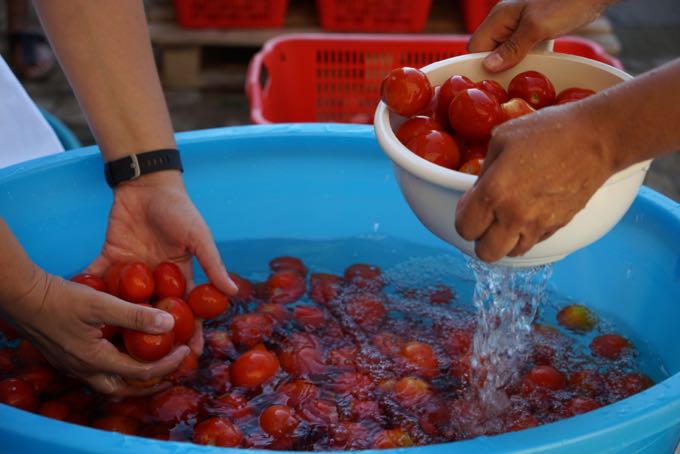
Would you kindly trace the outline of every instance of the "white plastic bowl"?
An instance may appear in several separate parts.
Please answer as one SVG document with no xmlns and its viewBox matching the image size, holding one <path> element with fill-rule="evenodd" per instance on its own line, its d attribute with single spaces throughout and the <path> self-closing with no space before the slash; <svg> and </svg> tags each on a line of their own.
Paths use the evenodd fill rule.
<svg viewBox="0 0 680 454">
<path fill-rule="evenodd" d="M 396 176 L 402 192 L 411 208 L 423 224 L 437 236 L 474 258 L 474 243 L 462 239 L 455 230 L 455 213 L 457 202 L 464 192 L 472 186 L 477 177 L 441 167 L 417 156 L 400 143 L 394 132 L 405 119 L 390 112 L 384 103 L 380 102 L 375 113 L 374 122 L 375 132 L 381 147 L 393 162 Z M 569 254 L 594 242 L 607 233 L 621 219 L 632 203 L 643 181 L 652 160 L 636 164 L 613 175 L 593 196 L 584 208 L 568 224 L 546 240 L 537 244 L 521 257 L 505 257 L 497 263 L 509 266 L 533 266 L 557 261 Z M 599 91 L 632 77 L 626 73 L 603 63 L 581 57 L 560 53 L 546 52 L 530 54 L 518 65 L 499 74 L 492 74 L 484 70 L 481 63 L 487 53 L 468 54 L 433 63 L 423 68 L 433 86 L 440 85 L 453 74 L 464 74 L 474 81 L 493 78 L 505 87 L 516 74 L 529 70 L 536 70 L 546 75 L 553 82 L 557 92 L 574 85 Z"/>
</svg>

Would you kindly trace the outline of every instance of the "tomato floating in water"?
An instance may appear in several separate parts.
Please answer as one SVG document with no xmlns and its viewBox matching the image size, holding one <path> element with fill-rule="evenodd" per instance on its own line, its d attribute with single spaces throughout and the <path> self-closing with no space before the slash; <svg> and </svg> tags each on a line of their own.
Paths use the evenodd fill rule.
<svg viewBox="0 0 680 454">
<path fill-rule="evenodd" d="M 299 418 L 296 414 L 294 409 L 285 405 L 273 405 L 264 409 L 260 415 L 259 421 L 261 427 L 265 432 L 274 437 L 280 437 L 292 434 L 292 432 L 296 429 L 300 422 Z"/>
<path fill-rule="evenodd" d="M 8 405 L 28 411 L 34 411 L 38 405 L 38 398 L 35 389 L 30 383 L 18 378 L 6 378 L 0 382 L 0 403 Z"/>
<path fill-rule="evenodd" d="M 270 302 L 280 304 L 287 304 L 295 302 L 305 294 L 306 290 L 306 285 L 304 277 L 298 271 L 282 270 L 273 273 L 268 279 L 266 283 L 268 298 Z"/>
<path fill-rule="evenodd" d="M 269 262 L 269 266 L 272 271 L 275 272 L 284 270 L 296 272 L 303 276 L 305 276 L 307 272 L 307 269 L 302 260 L 296 257 L 288 256 L 281 256 L 273 259 Z"/>
<path fill-rule="evenodd" d="M 256 349 L 252 349 L 242 354 L 231 366 L 230 375 L 234 386 L 249 388 L 255 388 L 272 379 L 279 370 L 280 366 L 278 360 L 274 354 L 266 350 Z"/>
<path fill-rule="evenodd" d="M 240 431 L 229 419 L 221 417 L 212 417 L 197 424 L 194 428 L 193 442 L 200 444 L 222 447 L 236 447 L 240 445 L 243 439 L 243 436 Z"/>
<path fill-rule="evenodd" d="M 601 335 L 594 338 L 590 345 L 592 351 L 594 355 L 600 356 L 605 358 L 614 360 L 619 358 L 624 350 L 631 347 L 630 342 L 622 336 L 617 334 L 604 334 L 606 335 Z"/>
</svg>

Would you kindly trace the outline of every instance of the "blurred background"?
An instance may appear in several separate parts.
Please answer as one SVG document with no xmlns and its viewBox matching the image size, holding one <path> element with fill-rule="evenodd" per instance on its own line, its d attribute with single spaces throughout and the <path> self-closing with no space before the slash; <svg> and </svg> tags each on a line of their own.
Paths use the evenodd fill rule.
<svg viewBox="0 0 680 454">
<path fill-rule="evenodd" d="M 245 92 L 246 71 L 253 57 L 269 39 L 291 33 L 412 33 L 425 34 L 433 38 L 468 34 L 476 27 L 496 1 L 490 0 L 395 0 L 389 1 L 287 0 L 145 0 L 151 36 L 170 111 L 176 131 L 184 131 L 253 123 L 249 102 Z M 64 125 L 81 144 L 90 146 L 94 141 L 78 105 L 46 42 L 43 38 L 29 0 L 2 0 L 0 6 L 0 50 L 37 104 Z M 573 34 L 588 40 L 634 75 L 639 74 L 680 56 L 680 0 L 624 0 L 610 7 L 601 18 Z M 654 161 L 645 184 L 680 203 L 680 152 Z"/>
</svg>

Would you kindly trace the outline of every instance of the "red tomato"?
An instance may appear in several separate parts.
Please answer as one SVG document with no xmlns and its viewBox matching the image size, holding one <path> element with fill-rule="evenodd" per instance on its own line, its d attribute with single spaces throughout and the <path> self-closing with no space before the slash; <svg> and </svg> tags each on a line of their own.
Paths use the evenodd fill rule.
<svg viewBox="0 0 680 454">
<path fill-rule="evenodd" d="M 0 403 L 8 405 L 28 411 L 34 411 L 38 405 L 38 399 L 34 387 L 24 380 L 17 378 L 6 378 L 0 382 Z"/>
<path fill-rule="evenodd" d="M 368 399 L 371 395 L 375 385 L 370 376 L 366 374 L 357 372 L 345 372 L 335 378 L 333 385 L 333 391 L 339 394 L 351 395 L 359 399 Z"/>
<path fill-rule="evenodd" d="M 237 419 L 251 416 L 254 412 L 254 409 L 242 395 L 231 393 L 229 394 L 224 394 L 220 396 L 212 402 L 212 407 L 221 415 L 227 416 L 232 419 Z"/>
<path fill-rule="evenodd" d="M 523 383 L 529 392 L 537 387 L 555 390 L 563 389 L 566 385 L 566 380 L 564 375 L 553 367 L 542 365 L 533 367 L 524 377 Z"/>
<path fill-rule="evenodd" d="M 407 67 L 392 69 L 381 83 L 381 99 L 391 110 L 399 115 L 408 117 L 417 114 L 428 106 L 433 96 L 433 89 L 426 75 L 418 69 Z"/>
<path fill-rule="evenodd" d="M 508 101 L 501 104 L 502 114 L 503 112 L 503 121 L 507 121 L 511 119 L 515 118 L 531 113 L 535 112 L 535 109 L 528 102 L 521 98 L 513 98 Z"/>
<path fill-rule="evenodd" d="M 476 83 L 475 87 L 493 96 L 500 104 L 504 103 L 509 100 L 508 94 L 501 84 L 494 80 L 487 79 Z"/>
<path fill-rule="evenodd" d="M 325 326 L 326 322 L 325 314 L 320 308 L 312 306 L 296 306 L 293 311 L 293 319 L 306 329 L 315 330 Z"/>
<path fill-rule="evenodd" d="M 537 426 L 541 423 L 535 416 L 531 415 L 525 415 L 513 420 L 509 426 L 507 427 L 507 431 L 517 431 L 526 429 Z"/>
<path fill-rule="evenodd" d="M 411 117 L 403 123 L 401 125 L 397 130 L 395 134 L 398 140 L 405 145 L 414 137 L 422 133 L 434 130 L 439 131 L 444 131 L 444 127 L 439 122 L 432 118 L 427 116 L 420 115 Z"/>
<path fill-rule="evenodd" d="M 632 346 L 626 338 L 617 334 L 606 334 L 594 338 L 590 345 L 593 354 L 599 356 L 609 359 L 616 359 L 620 357 L 623 350 Z"/>
<path fill-rule="evenodd" d="M 147 398 L 135 397 L 130 397 L 120 400 L 109 399 L 103 406 L 103 411 L 108 415 L 122 416 L 135 419 L 141 422 L 149 413 L 149 402 Z"/>
<path fill-rule="evenodd" d="M 577 87 L 571 87 L 561 91 L 556 97 L 555 104 L 562 104 L 579 100 L 595 94 L 595 91 L 588 89 Z"/>
<path fill-rule="evenodd" d="M 194 333 L 195 323 L 194 315 L 189 305 L 179 298 L 175 297 L 167 297 L 156 303 L 156 308 L 163 310 L 171 314 L 175 321 L 173 329 L 174 335 L 174 341 L 176 345 L 185 344 L 191 339 Z"/>
<path fill-rule="evenodd" d="M 303 402 L 299 410 L 299 415 L 311 425 L 326 429 L 338 424 L 339 418 L 337 406 L 334 401 L 323 399 L 310 399 Z"/>
<path fill-rule="evenodd" d="M 243 314 L 233 317 L 230 327 L 233 341 L 238 345 L 242 347 L 251 348 L 260 343 L 270 338 L 273 332 L 273 326 L 272 319 L 265 314 L 257 313 L 250 313 L 248 314 Z"/>
<path fill-rule="evenodd" d="M 339 295 L 342 282 L 342 278 L 333 274 L 319 273 L 311 274 L 310 281 L 310 288 L 311 286 L 310 295 L 311 299 L 320 304 L 327 305 Z"/>
<path fill-rule="evenodd" d="M 0 348 L 0 372 L 8 372 L 14 368 L 13 359 L 12 361 L 13 355 L 13 350 L 9 348 Z"/>
<path fill-rule="evenodd" d="M 290 337 L 288 343 L 282 346 L 281 350 L 278 355 L 281 366 L 285 371 L 294 376 L 317 374 L 322 372 L 325 368 L 325 364 L 320 340 L 312 334 L 306 333 L 293 333 Z"/>
<path fill-rule="evenodd" d="M 474 175 L 479 175 L 485 159 L 479 158 L 472 158 L 462 164 L 458 170 L 459 172 Z"/>
<path fill-rule="evenodd" d="M 555 100 L 555 89 L 551 81 L 544 75 L 537 71 L 526 71 L 515 75 L 508 85 L 508 94 L 511 99 L 516 97 L 524 99 L 533 107 L 537 109 L 553 104 Z"/>
<path fill-rule="evenodd" d="M 348 266 L 344 273 L 344 278 L 346 282 L 355 287 L 362 288 L 368 288 L 374 290 L 379 290 L 383 288 L 385 284 L 382 278 L 381 269 L 376 266 L 360 263 L 359 263 Z"/>
<path fill-rule="evenodd" d="M 375 328 L 381 323 L 387 312 L 384 303 L 384 298 L 380 296 L 366 293 L 353 296 L 346 304 L 346 312 L 356 323 L 365 328 Z"/>
<path fill-rule="evenodd" d="M 304 277 L 295 271 L 287 270 L 283 270 L 272 273 L 266 282 L 268 298 L 270 302 L 280 304 L 288 304 L 296 301 L 304 295 L 306 291 L 306 285 Z"/>
<path fill-rule="evenodd" d="M 169 262 L 162 262 L 157 265 L 153 271 L 153 275 L 155 286 L 155 294 L 158 299 L 162 299 L 168 297 L 183 298 L 185 294 L 187 285 L 185 276 L 180 268 L 177 264 Z"/>
<path fill-rule="evenodd" d="M 475 88 L 475 83 L 466 76 L 460 75 L 453 75 L 442 84 L 438 94 L 438 101 L 436 111 L 436 118 L 443 126 L 448 127 L 449 125 L 449 106 L 457 94 L 466 89 Z"/>
<path fill-rule="evenodd" d="M 22 366 L 27 366 L 39 364 L 46 364 L 47 361 L 43 355 L 35 346 L 25 339 L 22 339 L 14 351 L 16 364 Z"/>
<path fill-rule="evenodd" d="M 211 364 L 208 366 L 209 384 L 215 389 L 217 393 L 223 394 L 231 389 L 231 384 L 229 370 L 229 363 L 217 362 Z"/>
<path fill-rule="evenodd" d="M 315 385 L 303 380 L 297 380 L 280 385 L 276 391 L 289 397 L 286 403 L 291 406 L 297 407 L 307 400 L 317 399 L 320 395 L 320 389 Z"/>
<path fill-rule="evenodd" d="M 229 309 L 230 302 L 226 295 L 209 283 L 205 283 L 197 286 L 190 292 L 187 301 L 195 316 L 204 319 L 209 319 L 217 317 Z"/>
<path fill-rule="evenodd" d="M 192 352 L 191 352 L 185 356 L 176 369 L 165 377 L 165 379 L 173 383 L 177 383 L 188 380 L 196 376 L 199 365 L 197 356 Z"/>
<path fill-rule="evenodd" d="M 115 296 L 119 296 L 120 274 L 123 267 L 127 264 L 123 262 L 119 262 L 114 264 L 108 268 L 104 275 L 104 279 L 106 286 L 107 290 L 110 294 Z"/>
<path fill-rule="evenodd" d="M 227 332 L 222 330 L 206 332 L 205 339 L 206 344 L 210 349 L 212 356 L 224 359 L 236 356 L 236 349 Z"/>
<path fill-rule="evenodd" d="M 112 339 L 120 332 L 120 328 L 116 326 L 108 325 L 102 325 L 100 329 L 101 329 L 102 337 L 108 340 Z"/>
<path fill-rule="evenodd" d="M 92 424 L 92 427 L 103 430 L 129 435 L 137 435 L 139 428 L 139 423 L 134 419 L 123 416 L 107 416 L 96 419 Z"/>
<path fill-rule="evenodd" d="M 394 385 L 393 391 L 396 399 L 401 405 L 407 408 L 411 408 L 416 406 L 421 405 L 431 398 L 433 394 L 427 382 L 419 378 L 407 376 L 397 381 Z"/>
<path fill-rule="evenodd" d="M 288 309 L 284 305 L 275 303 L 263 303 L 257 307 L 256 312 L 263 314 L 267 316 L 275 323 L 279 324 L 284 322 L 290 319 L 290 314 Z"/>
<path fill-rule="evenodd" d="M 154 281 L 153 274 L 149 267 L 143 263 L 139 262 L 135 262 L 124 265 L 120 271 L 118 292 L 120 297 L 127 301 L 135 303 L 143 303 L 149 300 L 154 295 Z"/>
<path fill-rule="evenodd" d="M 231 365 L 230 374 L 232 382 L 235 386 L 249 388 L 254 388 L 259 386 L 268 381 L 275 376 L 278 371 L 280 366 L 278 360 L 274 354 L 266 350 L 256 349 L 252 349 L 243 354 Z"/>
<path fill-rule="evenodd" d="M 81 273 L 72 277 L 70 281 L 76 282 L 94 289 L 99 291 L 106 292 L 107 288 L 106 283 L 103 278 L 89 273 Z"/>
<path fill-rule="evenodd" d="M 15 377 L 23 380 L 33 385 L 36 392 L 41 393 L 49 391 L 55 379 L 55 370 L 50 366 L 46 364 L 34 364 L 16 372 Z"/>
<path fill-rule="evenodd" d="M 502 111 L 499 103 L 496 98 L 483 91 L 476 88 L 462 90 L 452 101 L 449 108 L 449 121 L 454 130 L 464 139 L 476 142 L 487 140 L 495 126 L 502 122 Z"/>
<path fill-rule="evenodd" d="M 134 358 L 140 361 L 151 362 L 156 361 L 168 354 L 174 345 L 174 333 L 172 330 L 168 332 L 160 334 L 150 334 L 140 331 L 128 329 L 122 329 L 123 339 L 127 352 Z"/>
<path fill-rule="evenodd" d="M 438 362 L 433 351 L 431 346 L 422 342 L 413 341 L 405 344 L 401 350 L 401 354 L 408 363 L 417 369 L 418 373 L 425 377 L 430 378 L 438 375 Z"/>
<path fill-rule="evenodd" d="M 452 136 L 447 133 L 442 131 L 430 130 L 419 134 L 411 138 L 407 144 L 406 147 L 420 157 L 440 166 L 451 169 L 457 168 L 460 160 L 460 151 L 457 143 Z"/>
<path fill-rule="evenodd" d="M 197 424 L 194 428 L 193 442 L 200 444 L 222 447 L 236 447 L 240 445 L 243 439 L 243 436 L 240 431 L 229 419 L 220 417 L 212 417 Z"/>
<path fill-rule="evenodd" d="M 229 275 L 232 280 L 238 287 L 238 291 L 236 295 L 232 296 L 232 299 L 237 302 L 246 302 L 250 300 L 254 297 L 254 288 L 251 282 L 241 277 L 235 273 L 231 272 L 230 271 Z"/>
<path fill-rule="evenodd" d="M 285 405 L 272 405 L 263 410 L 259 419 L 260 425 L 263 431 L 274 437 L 280 437 L 292 434 L 300 422 L 299 418 L 297 417 L 293 408 Z"/>
<path fill-rule="evenodd" d="M 594 370 L 590 369 L 583 369 L 572 373 L 569 377 L 568 383 L 570 387 L 587 396 L 594 397 L 603 394 L 605 387 L 605 383 L 601 374 Z"/>
<path fill-rule="evenodd" d="M 648 376 L 635 372 L 624 374 L 612 374 L 607 379 L 608 388 L 617 399 L 625 398 L 642 391 L 652 386 L 654 383 Z"/>
<path fill-rule="evenodd" d="M 186 387 L 177 385 L 160 392 L 152 396 L 149 402 L 150 413 L 154 420 L 164 423 L 175 423 L 185 420 L 198 413 L 201 404 L 202 398 L 201 394 L 194 390 Z"/>
<path fill-rule="evenodd" d="M 576 396 L 568 401 L 565 406 L 562 410 L 562 416 L 567 417 L 573 416 L 591 411 L 601 407 L 600 403 L 594 399 L 580 396 Z"/>
<path fill-rule="evenodd" d="M 300 275 L 305 276 L 307 272 L 307 269 L 301 259 L 295 257 L 287 256 L 282 256 L 272 259 L 269 263 L 270 269 L 274 272 L 285 270 L 298 272 Z"/>
<path fill-rule="evenodd" d="M 69 407 L 64 403 L 60 401 L 56 400 L 50 400 L 52 401 L 47 401 L 41 404 L 37 411 L 40 415 L 54 419 L 62 421 L 66 420 L 69 414 Z"/>
</svg>

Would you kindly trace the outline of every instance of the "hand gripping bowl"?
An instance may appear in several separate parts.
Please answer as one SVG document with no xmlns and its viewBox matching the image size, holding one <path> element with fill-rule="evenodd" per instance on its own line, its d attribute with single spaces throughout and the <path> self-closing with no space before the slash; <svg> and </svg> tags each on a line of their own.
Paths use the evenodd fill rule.
<svg viewBox="0 0 680 454">
<path fill-rule="evenodd" d="M 375 134 L 383 150 L 393 162 L 397 180 L 402 192 L 411 208 L 423 224 L 433 233 L 470 256 L 474 256 L 474 243 L 466 241 L 459 236 L 454 227 L 456 204 L 465 191 L 473 185 L 476 177 L 441 167 L 417 156 L 400 143 L 394 132 L 405 119 L 389 111 L 384 103 L 380 101 L 374 117 Z M 632 203 L 637 194 L 651 162 L 645 161 L 634 165 L 611 176 L 572 221 L 548 239 L 537 244 L 523 256 L 514 258 L 506 257 L 497 263 L 509 266 L 533 266 L 557 261 L 569 254 L 594 242 L 607 233 L 621 219 Z M 506 87 L 511 79 L 518 73 L 529 70 L 535 70 L 543 73 L 554 83 L 557 92 L 571 86 L 579 86 L 599 91 L 630 78 L 625 72 L 605 64 L 581 57 L 559 53 L 546 52 L 529 54 L 518 66 L 498 74 L 490 74 L 482 68 L 482 61 L 486 53 L 468 54 L 436 62 L 423 68 L 433 86 L 440 85 L 453 74 L 464 74 L 474 81 L 494 79 Z"/>
</svg>

